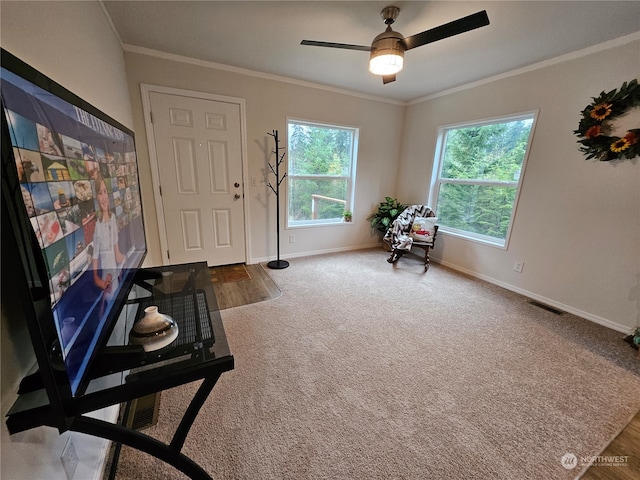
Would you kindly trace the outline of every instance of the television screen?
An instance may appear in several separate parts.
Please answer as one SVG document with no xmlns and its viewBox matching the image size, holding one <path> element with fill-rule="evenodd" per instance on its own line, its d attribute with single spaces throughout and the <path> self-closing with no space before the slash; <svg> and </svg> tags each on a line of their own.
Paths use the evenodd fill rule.
<svg viewBox="0 0 640 480">
<path fill-rule="evenodd" d="M 111 331 L 129 292 L 133 278 L 146 253 L 146 248 L 138 173 L 133 133 L 42 75 L 15 60 L 8 62 L 4 53 L 0 75 L 2 102 L 24 205 L 24 214 L 28 216 L 46 264 L 51 308 L 72 396 L 80 395 L 86 387 L 86 377 L 95 353 L 102 345 Z M 20 68 L 11 68 L 14 63 Z"/>
</svg>

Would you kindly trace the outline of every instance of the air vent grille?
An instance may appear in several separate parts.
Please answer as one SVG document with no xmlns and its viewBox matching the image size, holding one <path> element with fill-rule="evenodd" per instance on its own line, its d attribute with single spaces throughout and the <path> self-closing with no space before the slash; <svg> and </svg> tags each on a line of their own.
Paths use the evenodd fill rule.
<svg viewBox="0 0 640 480">
<path fill-rule="evenodd" d="M 160 404 L 160 392 L 159 392 L 132 400 L 129 413 L 127 420 L 127 427 L 136 430 L 141 430 L 157 424 Z"/>
<path fill-rule="evenodd" d="M 528 300 L 528 303 L 535 306 L 550 312 L 556 315 L 562 315 L 567 313 L 563 311 L 535 300 Z"/>
</svg>

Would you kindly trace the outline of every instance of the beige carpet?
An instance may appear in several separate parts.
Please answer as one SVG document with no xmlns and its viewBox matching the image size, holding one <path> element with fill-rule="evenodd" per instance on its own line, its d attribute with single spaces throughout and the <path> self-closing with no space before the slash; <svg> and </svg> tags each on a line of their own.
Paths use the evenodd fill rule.
<svg viewBox="0 0 640 480">
<path fill-rule="evenodd" d="M 640 362 L 621 334 L 571 315 L 557 315 L 530 304 L 521 296 L 435 265 L 424 275 L 420 257 L 404 256 L 395 267 L 386 263 L 387 254 L 378 249 L 294 259 L 288 269 L 268 271 L 283 292 L 277 299 L 222 311 L 222 317 L 237 369 L 224 374 L 196 420 L 183 450 L 217 479 L 572 479 L 584 469 L 565 470 L 559 460 L 566 452 L 581 456 L 597 455 L 640 408 Z M 178 472 L 153 458 L 125 447 L 119 464 L 117 480 L 185 478 Z M 168 441 L 197 385 L 193 384 L 163 392 L 159 423 L 144 432 Z"/>
</svg>

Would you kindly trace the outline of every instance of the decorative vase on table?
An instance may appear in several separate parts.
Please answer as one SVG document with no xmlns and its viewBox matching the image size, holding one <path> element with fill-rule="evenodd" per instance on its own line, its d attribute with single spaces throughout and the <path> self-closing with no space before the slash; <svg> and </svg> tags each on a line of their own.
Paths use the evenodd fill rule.
<svg viewBox="0 0 640 480">
<path fill-rule="evenodd" d="M 131 344 L 141 345 L 145 351 L 152 351 L 157 350 L 166 346 L 173 342 L 178 337 L 178 325 L 170 316 L 160 313 L 157 306 L 149 306 L 144 309 L 144 316 L 134 324 L 129 335 Z"/>
</svg>

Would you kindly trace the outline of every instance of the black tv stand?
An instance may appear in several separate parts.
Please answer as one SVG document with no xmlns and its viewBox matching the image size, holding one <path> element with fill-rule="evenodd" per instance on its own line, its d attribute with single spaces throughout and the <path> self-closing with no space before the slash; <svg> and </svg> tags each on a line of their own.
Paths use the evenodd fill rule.
<svg viewBox="0 0 640 480">
<path fill-rule="evenodd" d="M 90 378 L 95 379 L 117 372 L 128 370 L 139 365 L 144 361 L 146 354 L 142 346 L 138 345 L 122 345 L 120 346 L 107 346 L 102 349 L 89 374 Z M 23 394 L 45 388 L 40 370 L 38 370 L 33 373 L 29 374 L 22 379 L 19 385 L 18 394 Z M 54 374 L 59 382 L 63 382 L 66 375 L 61 358 L 59 362 L 61 368 L 57 369 L 54 368 Z M 56 351 L 59 351 L 59 346 L 53 347 L 52 357 L 56 355 Z"/>
<path fill-rule="evenodd" d="M 23 379 L 18 399 L 8 412 L 6 423 L 11 434 L 42 426 L 49 426 L 104 438 L 139 450 L 161 459 L 193 479 L 211 480 L 211 475 L 181 451 L 190 429 L 202 406 L 212 391 L 221 374 L 234 368 L 234 360 L 229 350 L 207 265 L 200 263 L 151 268 L 141 272 L 138 287 L 134 287 L 126 307 L 123 311 L 109 343 L 93 365 L 91 382 L 83 394 L 63 401 L 64 419 L 63 423 L 49 400 L 39 372 L 29 375 Z M 124 426 L 89 417 L 84 414 L 106 407 L 123 403 L 197 380 L 203 380 L 170 441 L 166 444 L 148 435 Z M 179 327 L 179 337 L 171 344 L 159 350 L 141 353 L 141 347 L 127 345 L 127 337 L 133 322 L 140 318 L 144 305 L 154 302 L 162 309 L 170 309 Z"/>
<path fill-rule="evenodd" d="M 211 476 L 195 462 L 181 452 L 188 433 L 200 410 L 221 375 L 217 374 L 205 378 L 192 400 L 170 442 L 166 444 L 150 436 L 123 426 L 85 416 L 75 417 L 70 430 L 107 439 L 119 444 L 123 444 L 157 457 L 181 471 L 190 478 L 196 480 L 212 480 Z"/>
</svg>

